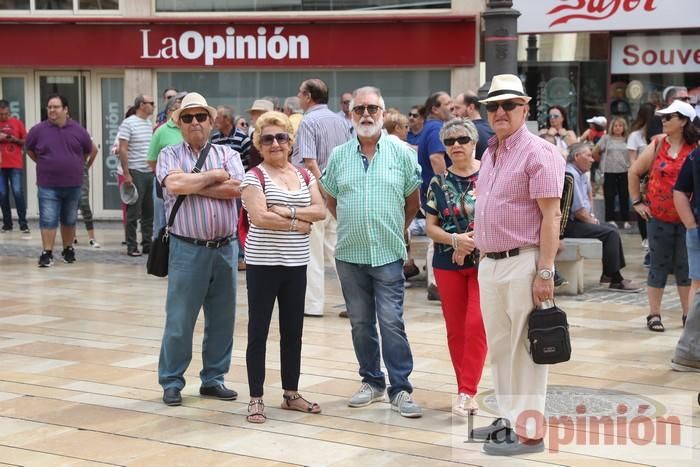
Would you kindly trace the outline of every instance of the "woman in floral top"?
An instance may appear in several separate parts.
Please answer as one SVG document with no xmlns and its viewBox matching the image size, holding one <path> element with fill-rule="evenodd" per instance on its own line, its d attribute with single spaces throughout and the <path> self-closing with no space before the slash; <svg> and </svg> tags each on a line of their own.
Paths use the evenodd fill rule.
<svg viewBox="0 0 700 467">
<path fill-rule="evenodd" d="M 487 350 L 485 331 L 481 314 L 477 271 L 478 255 L 473 238 L 473 226 L 476 183 L 480 164 L 475 158 L 475 148 L 478 137 L 477 130 L 471 121 L 456 118 L 446 122 L 441 130 L 440 135 L 452 163 L 445 174 L 436 175 L 431 181 L 425 204 L 427 234 L 436 243 L 433 264 L 437 285 L 442 301 L 442 309 L 446 324 L 448 345 L 458 384 L 458 400 L 453 410 L 455 414 L 465 416 L 476 413 L 478 409 L 475 397 L 482 372 Z"/>
</svg>

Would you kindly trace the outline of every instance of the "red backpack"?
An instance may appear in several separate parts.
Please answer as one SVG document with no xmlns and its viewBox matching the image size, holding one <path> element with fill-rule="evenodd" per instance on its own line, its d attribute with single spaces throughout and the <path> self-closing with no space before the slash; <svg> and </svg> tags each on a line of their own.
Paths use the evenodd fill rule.
<svg viewBox="0 0 700 467">
<path fill-rule="evenodd" d="M 248 214 L 245 208 L 242 205 L 239 214 L 237 231 L 239 240 L 241 245 L 244 247 L 250 227 Z M 257 165 L 249 170 L 254 173 L 260 183 L 263 194 L 265 191 L 265 183 L 264 176 L 261 170 Z M 308 170 L 304 168 L 297 168 L 297 170 L 302 176 L 308 188 L 310 181 L 310 174 Z"/>
</svg>

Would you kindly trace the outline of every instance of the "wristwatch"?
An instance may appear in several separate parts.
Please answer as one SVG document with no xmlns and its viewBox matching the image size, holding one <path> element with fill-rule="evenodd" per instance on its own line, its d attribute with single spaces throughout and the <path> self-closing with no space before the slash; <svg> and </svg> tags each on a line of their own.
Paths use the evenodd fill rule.
<svg viewBox="0 0 700 467">
<path fill-rule="evenodd" d="M 537 271 L 537 276 L 543 280 L 549 280 L 553 278 L 554 276 L 554 269 L 548 269 L 544 268 Z"/>
</svg>

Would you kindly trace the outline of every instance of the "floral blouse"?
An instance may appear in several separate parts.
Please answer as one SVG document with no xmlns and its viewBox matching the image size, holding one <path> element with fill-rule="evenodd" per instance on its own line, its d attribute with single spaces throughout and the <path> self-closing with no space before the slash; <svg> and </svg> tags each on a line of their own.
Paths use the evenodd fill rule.
<svg viewBox="0 0 700 467">
<path fill-rule="evenodd" d="M 447 175 L 436 176 L 432 178 L 426 196 L 424 208 L 427 213 L 436 216 L 442 229 L 449 233 L 462 233 L 472 231 L 474 222 L 475 188 L 478 177 L 478 171 L 467 177 L 460 176 L 448 171 Z M 478 252 L 474 252 L 465 258 L 464 265 L 460 266 L 452 262 L 453 247 L 449 245 L 436 243 L 433 259 L 433 267 L 441 269 L 462 269 L 473 267 L 477 264 Z"/>
</svg>

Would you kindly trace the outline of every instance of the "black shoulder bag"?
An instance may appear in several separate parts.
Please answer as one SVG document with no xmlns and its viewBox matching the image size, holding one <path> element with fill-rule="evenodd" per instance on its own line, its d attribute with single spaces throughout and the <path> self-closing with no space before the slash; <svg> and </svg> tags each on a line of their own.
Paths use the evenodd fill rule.
<svg viewBox="0 0 700 467">
<path fill-rule="evenodd" d="M 179 195 L 171 211 L 167 225 L 160 230 L 157 238 L 152 244 L 147 263 L 147 273 L 157 277 L 166 277 L 168 274 L 169 250 L 169 232 L 174 222 L 176 214 L 187 195 Z M 191 173 L 199 173 L 205 161 L 212 144 L 207 144 L 202 150 L 194 167 Z"/>
<path fill-rule="evenodd" d="M 553 300 L 549 300 L 542 303 L 540 307 L 533 309 L 528 318 L 528 338 L 530 342 L 530 351 L 533 361 L 537 364 L 554 364 L 569 361 L 571 354 L 571 344 L 566 313 L 555 305 Z"/>
</svg>

